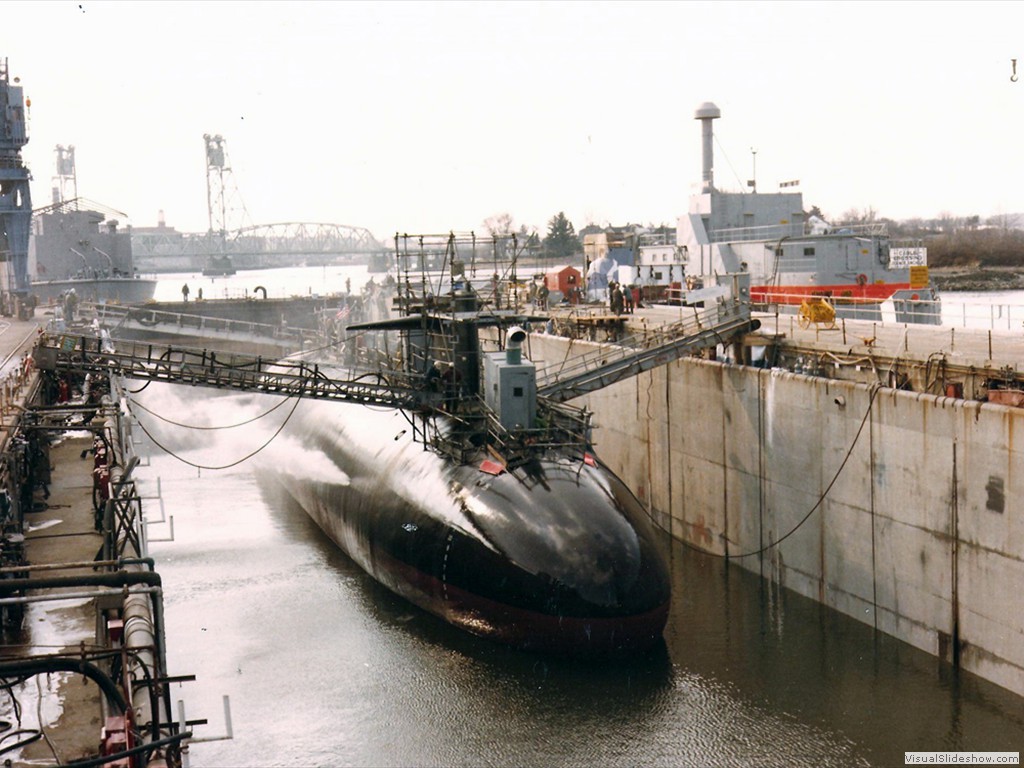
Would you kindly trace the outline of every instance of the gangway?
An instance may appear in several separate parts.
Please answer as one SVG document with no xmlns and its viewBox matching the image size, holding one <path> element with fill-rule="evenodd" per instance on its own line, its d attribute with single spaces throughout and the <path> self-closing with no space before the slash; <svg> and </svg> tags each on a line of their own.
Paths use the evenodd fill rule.
<svg viewBox="0 0 1024 768">
<path fill-rule="evenodd" d="M 537 384 L 538 395 L 558 402 L 565 402 L 673 361 L 688 353 L 717 346 L 739 335 L 756 330 L 761 322 L 751 318 L 749 303 L 728 302 L 707 309 L 695 310 L 693 315 L 645 333 L 629 337 L 578 356 L 562 364 L 550 365 L 538 371 Z"/>
<path fill-rule="evenodd" d="M 35 365 L 42 370 L 57 371 L 69 370 L 125 377 L 145 381 L 155 381 L 266 393 L 290 397 L 297 396 L 399 408 L 416 408 L 429 405 L 440 396 L 389 376 L 388 383 L 372 373 L 347 379 L 331 378 L 316 364 L 291 359 L 267 360 L 262 357 L 178 347 L 120 341 L 115 351 L 100 337 L 67 335 L 42 335 L 34 353 Z"/>
</svg>

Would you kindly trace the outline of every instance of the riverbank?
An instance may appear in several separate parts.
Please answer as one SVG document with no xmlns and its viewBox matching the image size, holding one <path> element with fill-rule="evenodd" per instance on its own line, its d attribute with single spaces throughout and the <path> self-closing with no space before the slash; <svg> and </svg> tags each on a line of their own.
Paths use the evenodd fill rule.
<svg viewBox="0 0 1024 768">
<path fill-rule="evenodd" d="M 1024 290 L 1024 271 L 1015 268 L 1003 267 L 970 268 L 956 267 L 948 267 L 936 268 L 932 267 L 930 271 L 931 282 L 938 291 L 968 291 L 972 292 L 985 291 Z"/>
</svg>

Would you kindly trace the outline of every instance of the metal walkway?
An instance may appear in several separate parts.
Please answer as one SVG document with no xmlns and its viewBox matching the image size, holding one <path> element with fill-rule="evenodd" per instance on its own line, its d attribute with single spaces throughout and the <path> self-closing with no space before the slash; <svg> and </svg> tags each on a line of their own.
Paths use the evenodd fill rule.
<svg viewBox="0 0 1024 768">
<path fill-rule="evenodd" d="M 440 405 L 440 395 L 423 387 L 426 381 L 413 377 L 396 374 L 389 374 L 386 385 L 381 377 L 371 373 L 348 379 L 333 378 L 317 365 L 298 360 L 270 360 L 257 356 L 213 352 L 199 349 L 120 341 L 116 350 L 105 349 L 103 340 L 93 336 L 42 335 L 35 353 L 36 365 L 43 370 L 73 370 L 121 376 L 144 381 L 160 381 L 290 396 L 307 397 L 409 409 Z M 614 344 L 608 342 L 591 352 L 572 359 L 568 364 L 538 369 L 537 396 L 559 404 L 673 361 L 688 353 L 715 346 L 758 327 L 746 303 L 726 302 L 705 310 L 694 310 L 693 316 Z"/>
<path fill-rule="evenodd" d="M 757 329 L 761 322 L 751 319 L 748 303 L 727 302 L 704 310 L 694 310 L 693 316 L 664 326 L 642 335 L 635 335 L 615 343 L 604 344 L 598 349 L 570 359 L 564 364 L 550 365 L 538 371 L 537 390 L 539 396 L 562 402 L 581 396 L 673 361 L 688 353 L 726 343 L 734 337 Z"/>
<path fill-rule="evenodd" d="M 267 360 L 261 357 L 140 343 L 120 342 L 117 351 L 103 350 L 103 341 L 95 336 L 41 336 L 35 352 L 35 364 L 42 370 L 71 370 L 121 376 L 144 381 L 157 381 L 281 395 L 324 399 L 400 408 L 415 408 L 430 404 L 440 396 L 414 387 L 373 382 L 374 375 L 345 380 L 332 378 L 323 372 L 318 365 L 296 360 Z"/>
</svg>

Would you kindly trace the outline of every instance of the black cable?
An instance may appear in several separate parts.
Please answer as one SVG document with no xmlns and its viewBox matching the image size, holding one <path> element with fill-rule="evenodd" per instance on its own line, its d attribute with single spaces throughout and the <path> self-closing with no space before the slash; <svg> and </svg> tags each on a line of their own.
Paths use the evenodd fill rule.
<svg viewBox="0 0 1024 768">
<path fill-rule="evenodd" d="M 130 407 L 137 406 L 148 413 L 165 422 L 183 428 L 197 430 L 211 430 L 230 429 L 249 424 L 258 420 L 268 415 L 276 410 L 286 403 L 291 398 L 285 398 L 268 410 L 263 413 L 236 424 L 219 426 L 208 426 L 190 425 L 174 421 L 159 414 L 131 398 L 127 398 Z"/>
<path fill-rule="evenodd" d="M 14 677 L 9 676 L 0 679 L 0 688 L 7 691 L 12 703 L 12 707 L 15 718 L 20 726 L 22 718 L 21 711 L 21 705 L 14 693 L 14 687 L 23 683 L 31 676 L 29 675 Z"/>
<path fill-rule="evenodd" d="M 19 729 L 6 734 L 0 738 L 0 743 L 13 736 L 24 734 L 32 734 L 27 738 L 23 739 L 13 744 L 0 748 L 0 755 L 2 755 L 27 745 L 42 738 L 43 734 L 39 729 Z"/>
<path fill-rule="evenodd" d="M 63 658 L 48 658 L 36 660 L 13 660 L 0 662 L 0 674 L 5 677 L 20 676 L 30 677 L 51 672 L 64 671 L 85 675 L 97 684 L 117 711 L 123 713 L 127 706 L 123 695 L 113 680 L 97 666 L 86 661 Z M 54 579 L 55 585 L 59 585 L 60 580 Z M 82 577 L 88 581 L 90 577 Z M 32 580 L 17 580 L 27 582 Z"/>
<path fill-rule="evenodd" d="M 190 461 L 172 451 L 158 441 L 140 420 L 138 424 L 143 431 L 155 445 L 169 455 L 185 464 L 199 469 L 214 470 L 221 470 L 231 468 L 240 464 L 259 453 L 271 443 L 280 433 L 290 420 L 302 398 L 296 396 L 292 409 L 272 436 L 262 445 L 250 453 L 234 462 L 220 466 L 210 466 L 198 464 Z"/>
<path fill-rule="evenodd" d="M 109 755 L 77 761 L 65 764 L 65 768 L 94 768 L 108 763 L 115 762 L 145 752 L 188 739 L 192 737 L 192 731 L 186 731 L 155 741 L 140 745 L 124 751 Z"/>
<path fill-rule="evenodd" d="M 811 516 L 823 502 L 843 471 L 857 443 L 873 407 L 873 402 L 877 394 L 881 389 L 881 385 L 873 385 L 871 392 L 868 407 L 855 436 L 840 466 L 825 490 L 818 500 L 796 526 L 779 539 L 758 550 L 737 555 L 719 554 L 708 551 L 680 539 L 680 543 L 684 546 L 705 555 L 726 559 L 734 559 L 751 556 L 765 552 L 781 543 L 795 533 Z M 595 460 L 607 469 L 606 464 L 595 456 Z M 630 489 L 630 494 L 635 496 Z"/>
<path fill-rule="evenodd" d="M 843 460 L 832 479 L 817 501 L 796 525 L 782 537 L 757 550 L 741 554 L 720 554 L 706 551 L 681 539 L 682 545 L 709 556 L 725 559 L 737 559 L 761 554 L 777 546 L 790 537 L 806 523 L 812 515 L 822 504 L 841 474 L 858 442 L 872 410 L 875 397 L 882 387 L 878 385 L 872 385 L 867 409 L 854 438 Z"/>
</svg>

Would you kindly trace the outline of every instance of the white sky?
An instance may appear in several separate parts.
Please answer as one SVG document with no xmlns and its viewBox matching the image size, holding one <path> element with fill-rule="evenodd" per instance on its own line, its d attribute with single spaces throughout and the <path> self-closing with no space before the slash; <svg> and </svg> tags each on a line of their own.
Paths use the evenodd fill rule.
<svg viewBox="0 0 1024 768">
<path fill-rule="evenodd" d="M 153 226 L 160 208 L 179 231 L 203 231 L 208 227 L 203 133 L 224 135 L 236 183 L 254 222 L 317 221 L 364 226 L 385 241 L 395 232 L 483 231 L 484 218 L 504 211 L 543 234 L 552 215 L 563 210 L 574 225 L 675 222 L 700 176 L 700 131 L 692 112 L 705 100 L 717 103 L 715 181 L 720 188 L 740 189 L 751 174 L 754 147 L 760 191 L 774 191 L 781 180 L 800 179 L 806 208 L 816 204 L 830 217 L 871 206 L 882 216 L 992 215 L 1024 211 L 1024 5 L 1018 2 L 798 3 L 598 2 L 100 2 L 0 2 L 0 52 L 31 98 L 30 144 L 23 151 L 35 177 L 32 192 L 36 207 L 49 203 L 56 144 L 76 146 L 79 194 L 128 213 L 133 226 Z M 1010 82 L 1011 59 L 1017 59 L 1021 82 Z"/>
</svg>

